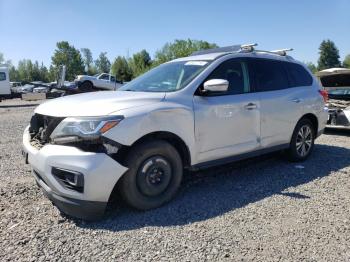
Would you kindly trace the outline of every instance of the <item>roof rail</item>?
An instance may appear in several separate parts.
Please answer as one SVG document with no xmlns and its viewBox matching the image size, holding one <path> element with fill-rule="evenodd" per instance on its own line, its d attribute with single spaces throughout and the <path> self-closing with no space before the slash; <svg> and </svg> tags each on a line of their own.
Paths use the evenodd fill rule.
<svg viewBox="0 0 350 262">
<path fill-rule="evenodd" d="M 270 51 L 272 53 L 277 54 L 282 56 L 286 56 L 288 51 L 293 51 L 293 48 L 285 48 L 287 49 L 283 49 Z"/>
<path fill-rule="evenodd" d="M 190 56 L 201 55 L 213 53 L 218 53 L 222 52 L 225 53 L 232 52 L 236 52 L 240 50 L 241 49 L 241 45 L 234 45 L 230 46 L 222 47 L 217 48 L 201 50 L 193 52 Z"/>
<path fill-rule="evenodd" d="M 287 52 L 293 50 L 293 48 L 282 49 L 270 51 L 264 50 L 256 50 L 255 47 L 259 44 L 255 43 L 250 44 L 236 45 L 235 45 L 210 49 L 201 50 L 199 51 L 194 52 L 189 56 L 201 55 L 215 53 L 222 53 L 243 52 L 261 52 L 273 54 L 283 56 L 287 56 Z"/>
</svg>

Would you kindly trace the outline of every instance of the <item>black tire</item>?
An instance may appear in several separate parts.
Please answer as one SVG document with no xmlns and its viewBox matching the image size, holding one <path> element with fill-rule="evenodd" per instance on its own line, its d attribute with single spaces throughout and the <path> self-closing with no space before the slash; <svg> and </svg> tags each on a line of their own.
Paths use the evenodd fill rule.
<svg viewBox="0 0 350 262">
<path fill-rule="evenodd" d="M 123 176 L 120 181 L 119 188 L 121 195 L 127 204 L 139 210 L 146 210 L 159 207 L 172 199 L 180 186 L 183 174 L 183 167 L 181 158 L 177 150 L 172 145 L 165 141 L 161 140 L 147 142 L 137 145 L 131 149 L 126 159 L 126 165 L 130 168 Z"/>
<path fill-rule="evenodd" d="M 83 92 L 89 92 L 93 91 L 93 84 L 91 82 L 87 81 L 84 82 L 80 85 L 79 90 Z"/>
<path fill-rule="evenodd" d="M 308 119 L 304 118 L 299 121 L 296 126 L 294 130 L 288 151 L 287 150 L 289 160 L 293 162 L 298 162 L 306 160 L 310 155 L 314 147 L 314 141 L 316 136 L 315 132 L 315 128 L 312 122 Z M 303 138 L 303 134 L 305 134 L 304 136 Z"/>
</svg>

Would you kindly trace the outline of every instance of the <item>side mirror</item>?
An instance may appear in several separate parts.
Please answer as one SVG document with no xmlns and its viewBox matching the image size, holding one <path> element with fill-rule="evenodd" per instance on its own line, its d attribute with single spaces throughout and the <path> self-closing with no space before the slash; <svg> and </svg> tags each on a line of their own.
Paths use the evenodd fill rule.
<svg viewBox="0 0 350 262">
<path fill-rule="evenodd" d="M 204 91 L 215 92 L 225 92 L 227 91 L 229 86 L 229 82 L 227 80 L 223 79 L 213 79 L 206 81 L 203 86 L 204 86 Z"/>
</svg>

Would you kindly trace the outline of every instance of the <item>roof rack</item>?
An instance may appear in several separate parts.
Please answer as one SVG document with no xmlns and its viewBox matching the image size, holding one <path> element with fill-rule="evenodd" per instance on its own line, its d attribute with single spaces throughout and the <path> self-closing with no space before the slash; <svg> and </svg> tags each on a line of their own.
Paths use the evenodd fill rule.
<svg viewBox="0 0 350 262">
<path fill-rule="evenodd" d="M 208 54 L 215 53 L 222 53 L 243 52 L 261 52 L 273 54 L 283 56 L 287 56 L 287 52 L 292 51 L 293 51 L 293 48 L 289 48 L 276 50 L 271 51 L 263 50 L 256 50 L 255 47 L 259 44 L 255 43 L 250 44 L 236 45 L 235 45 L 210 49 L 202 50 L 194 52 L 189 56 L 191 56 Z"/>
<path fill-rule="evenodd" d="M 236 52 L 240 50 L 241 49 L 241 45 L 231 45 L 233 46 L 219 47 L 220 48 L 207 49 L 193 52 L 190 56 L 201 55 L 213 53 L 223 53 Z"/>
<path fill-rule="evenodd" d="M 259 44 L 256 43 L 252 43 L 254 44 L 244 44 L 240 46 L 240 51 L 243 52 L 252 52 L 256 49 L 253 48 Z"/>
<path fill-rule="evenodd" d="M 287 54 L 287 52 L 295 50 L 292 48 L 286 48 L 288 49 L 284 49 L 269 51 L 272 53 L 274 53 L 282 56 L 286 56 Z"/>
</svg>

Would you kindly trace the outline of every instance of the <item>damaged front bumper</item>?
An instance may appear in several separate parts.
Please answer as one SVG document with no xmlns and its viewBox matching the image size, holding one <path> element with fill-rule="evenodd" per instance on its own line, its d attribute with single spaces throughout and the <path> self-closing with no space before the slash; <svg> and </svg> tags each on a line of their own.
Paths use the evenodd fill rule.
<svg viewBox="0 0 350 262">
<path fill-rule="evenodd" d="M 94 220 L 102 217 L 113 189 L 119 179 L 128 169 L 121 165 L 116 161 L 104 153 L 85 152 L 75 147 L 55 145 L 48 144 L 39 149 L 30 144 L 30 140 L 29 127 L 27 127 L 23 135 L 23 149 L 26 160 L 31 166 L 33 171 L 33 175 L 37 183 L 49 199 L 64 213 L 71 216 L 88 220 Z"/>
</svg>

